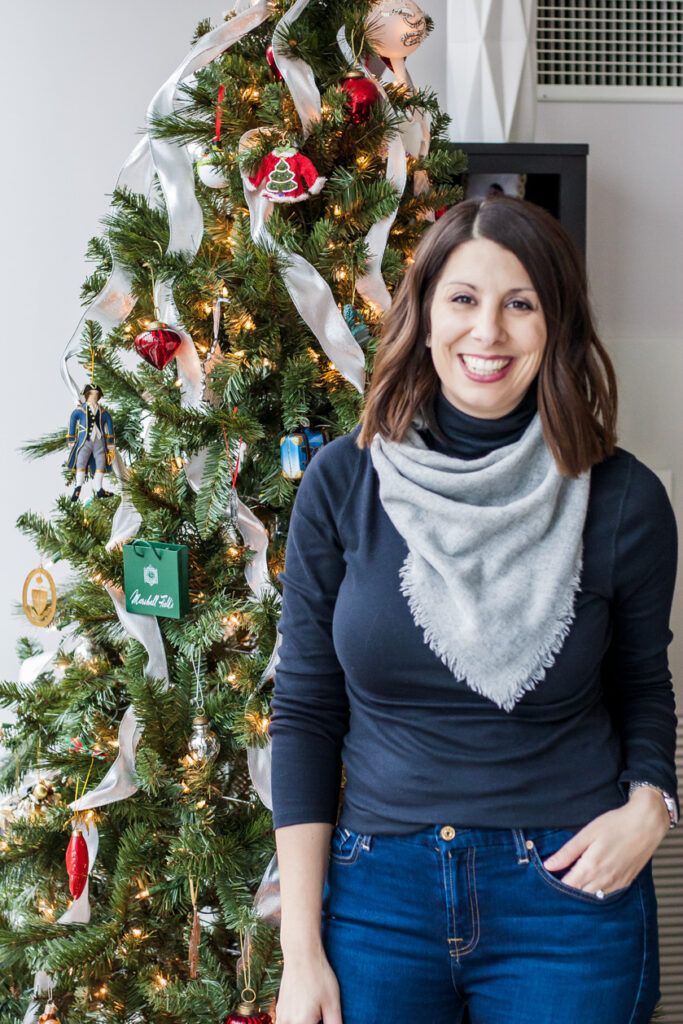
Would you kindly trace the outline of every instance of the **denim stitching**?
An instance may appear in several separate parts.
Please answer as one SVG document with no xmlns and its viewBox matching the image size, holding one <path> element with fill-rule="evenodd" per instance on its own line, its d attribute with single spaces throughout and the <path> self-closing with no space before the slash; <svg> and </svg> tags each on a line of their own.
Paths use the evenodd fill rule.
<svg viewBox="0 0 683 1024">
<path fill-rule="evenodd" d="M 516 828 L 512 830 L 516 845 L 518 849 L 518 858 L 517 863 L 520 864 L 529 862 L 528 856 L 526 853 L 526 843 L 523 831 L 521 828 Z"/>
<path fill-rule="evenodd" d="M 459 949 L 460 954 L 465 955 L 473 950 L 479 941 L 480 925 L 479 912 L 476 888 L 476 868 L 475 864 L 476 856 L 476 848 L 471 846 L 468 850 L 467 868 L 468 878 L 468 890 L 470 905 L 472 928 L 472 937 L 468 945 L 464 946 Z M 473 891 L 474 893 L 474 903 L 473 900 Z"/>
<path fill-rule="evenodd" d="M 338 864 L 354 864 L 358 857 L 363 836 L 359 834 L 356 838 L 352 847 L 347 855 L 343 854 L 336 854 L 331 848 L 329 856 L 331 860 Z"/>
<path fill-rule="evenodd" d="M 453 888 L 453 864 L 452 855 L 449 850 L 447 853 L 448 861 L 448 874 L 451 902 L 451 916 L 454 935 L 448 939 L 449 943 L 454 943 L 456 960 L 458 960 L 458 946 L 459 938 L 455 933 L 457 929 L 456 924 L 456 905 L 455 894 Z M 449 947 L 450 956 L 454 956 L 450 946 Z"/>
<path fill-rule="evenodd" d="M 638 1007 L 643 986 L 647 956 L 647 918 L 643 898 L 641 879 L 638 877 L 638 888 L 643 919 L 643 952 L 641 968 L 641 975 L 634 1005 L 628 1024 L 633 1024 L 635 1014 Z"/>
<path fill-rule="evenodd" d="M 453 954 L 450 944 L 458 941 L 457 938 L 452 938 L 449 934 L 452 924 L 455 929 L 455 906 L 453 896 L 450 857 L 450 852 L 446 851 L 440 851 L 440 856 L 444 888 L 444 893 L 450 892 L 451 898 L 450 902 L 451 908 L 451 914 L 448 913 L 448 906 L 446 909 L 446 920 L 447 942 L 449 945 L 449 953 L 452 958 Z M 446 856 L 448 859 L 448 881 L 446 878 Z M 455 956 L 457 957 L 457 947 Z"/>
<path fill-rule="evenodd" d="M 600 898 L 577 888 L 575 889 L 555 878 L 543 868 L 540 856 L 534 844 L 531 850 L 531 862 L 539 877 L 549 885 L 561 892 L 585 902 L 599 906 L 614 902 L 614 900 L 609 898 L 625 893 L 631 886 L 627 886 L 608 894 L 604 898 Z"/>
</svg>

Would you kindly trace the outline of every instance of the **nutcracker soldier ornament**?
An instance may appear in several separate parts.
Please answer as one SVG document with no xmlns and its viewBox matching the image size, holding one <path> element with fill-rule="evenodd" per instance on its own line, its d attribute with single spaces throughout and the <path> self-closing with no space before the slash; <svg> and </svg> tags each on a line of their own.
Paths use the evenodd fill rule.
<svg viewBox="0 0 683 1024">
<path fill-rule="evenodd" d="M 72 502 L 79 499 L 82 486 L 88 474 L 94 476 L 94 485 L 97 498 L 111 497 L 112 493 L 103 489 L 104 474 L 113 462 L 115 451 L 115 440 L 112 420 L 108 411 L 99 405 L 99 400 L 104 396 L 102 390 L 98 384 L 88 383 L 83 390 L 83 402 L 72 411 L 67 438 L 70 449 L 67 461 L 68 468 L 76 470 L 76 486 L 72 494 Z"/>
</svg>

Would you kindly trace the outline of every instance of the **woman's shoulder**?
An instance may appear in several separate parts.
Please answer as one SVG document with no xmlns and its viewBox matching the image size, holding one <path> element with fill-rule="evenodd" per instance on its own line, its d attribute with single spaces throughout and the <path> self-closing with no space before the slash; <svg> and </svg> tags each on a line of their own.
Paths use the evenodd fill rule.
<svg viewBox="0 0 683 1024">
<path fill-rule="evenodd" d="M 660 475 L 648 466 L 632 452 L 620 446 L 615 446 L 613 453 L 592 468 L 591 489 L 597 499 L 603 496 L 618 500 L 622 525 L 638 522 L 648 521 L 653 524 L 657 523 L 670 527 L 675 520 L 670 498 L 665 484 Z"/>
</svg>

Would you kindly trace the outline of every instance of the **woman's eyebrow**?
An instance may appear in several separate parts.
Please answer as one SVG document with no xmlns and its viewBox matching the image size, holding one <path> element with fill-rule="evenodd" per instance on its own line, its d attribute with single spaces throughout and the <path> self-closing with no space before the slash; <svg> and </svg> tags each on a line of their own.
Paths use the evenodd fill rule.
<svg viewBox="0 0 683 1024">
<path fill-rule="evenodd" d="M 464 285 L 476 291 L 478 290 L 476 286 L 470 283 L 462 281 L 449 281 L 446 286 L 457 285 Z M 535 289 L 531 286 L 524 286 L 508 289 L 509 292 L 531 291 L 535 293 Z"/>
</svg>

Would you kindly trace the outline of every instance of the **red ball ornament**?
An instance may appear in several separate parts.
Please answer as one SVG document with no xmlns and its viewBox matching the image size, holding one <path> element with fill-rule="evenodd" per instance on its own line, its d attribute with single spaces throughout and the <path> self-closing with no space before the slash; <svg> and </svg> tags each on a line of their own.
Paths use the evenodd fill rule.
<svg viewBox="0 0 683 1024">
<path fill-rule="evenodd" d="M 435 211 L 435 220 L 437 220 L 441 218 L 447 211 L 448 207 L 445 206 Z"/>
<path fill-rule="evenodd" d="M 153 366 L 161 370 L 173 359 L 182 343 L 182 339 L 178 332 L 159 321 L 152 321 L 148 328 L 136 336 L 134 343 L 136 349 L 140 356 Z"/>
<path fill-rule="evenodd" d="M 272 1019 L 267 1011 L 257 1011 L 255 1001 L 250 1000 L 245 1002 L 240 1003 L 238 1010 L 229 1012 L 223 1023 L 224 1024 L 272 1024 Z"/>
<path fill-rule="evenodd" d="M 78 899 L 84 890 L 88 875 L 88 868 L 89 862 L 87 844 L 80 829 L 75 829 L 69 841 L 66 853 L 66 864 L 69 877 L 69 888 L 74 899 Z"/>
<path fill-rule="evenodd" d="M 372 106 L 380 100 L 380 93 L 376 83 L 359 72 L 351 72 L 341 83 L 340 88 L 346 93 L 348 98 L 346 104 L 349 120 L 354 124 L 360 124 L 368 119 Z"/>
<path fill-rule="evenodd" d="M 272 44 L 267 47 L 266 56 L 267 61 L 276 80 L 279 81 L 283 80 L 283 76 L 276 63 Z"/>
</svg>

